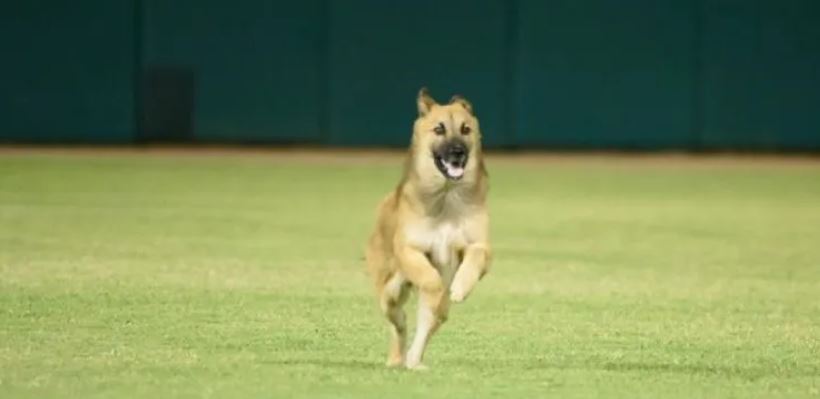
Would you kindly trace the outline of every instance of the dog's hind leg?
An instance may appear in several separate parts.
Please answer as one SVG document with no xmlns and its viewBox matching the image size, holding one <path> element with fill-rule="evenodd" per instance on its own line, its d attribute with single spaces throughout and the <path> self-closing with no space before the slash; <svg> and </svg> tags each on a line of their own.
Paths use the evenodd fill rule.
<svg viewBox="0 0 820 399">
<path fill-rule="evenodd" d="M 391 367 L 400 366 L 404 363 L 404 351 L 406 339 L 406 317 L 403 307 L 407 299 L 409 292 L 409 284 L 401 274 L 397 272 L 389 279 L 383 287 L 379 299 L 381 308 L 390 326 L 390 331 L 391 335 L 388 352 L 387 366 Z"/>
</svg>

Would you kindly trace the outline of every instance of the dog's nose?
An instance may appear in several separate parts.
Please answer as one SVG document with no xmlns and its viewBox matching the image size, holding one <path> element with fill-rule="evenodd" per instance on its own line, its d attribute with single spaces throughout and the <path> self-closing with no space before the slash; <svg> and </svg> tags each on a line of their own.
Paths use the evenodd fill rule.
<svg viewBox="0 0 820 399">
<path fill-rule="evenodd" d="M 466 147 L 462 144 L 455 144 L 450 147 L 447 154 L 451 156 L 449 157 L 461 159 L 466 156 Z"/>
<path fill-rule="evenodd" d="M 447 161 L 453 165 L 463 166 L 466 162 L 467 158 L 467 147 L 462 143 L 456 142 L 449 145 L 446 151 L 446 155 Z"/>
</svg>

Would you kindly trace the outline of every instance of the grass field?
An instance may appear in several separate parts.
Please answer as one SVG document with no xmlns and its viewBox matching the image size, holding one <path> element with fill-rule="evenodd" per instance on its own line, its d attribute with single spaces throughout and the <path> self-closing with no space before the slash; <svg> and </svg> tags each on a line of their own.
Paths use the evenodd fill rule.
<svg viewBox="0 0 820 399">
<path fill-rule="evenodd" d="M 425 361 L 432 369 L 423 373 L 383 368 L 387 332 L 375 304 L 361 260 L 361 250 L 373 220 L 373 206 L 398 180 L 400 160 L 392 155 L 243 153 L 193 155 L 175 152 L 143 155 L 12 151 L 0 154 L 0 398 L 193 397 L 459 398 L 486 397 L 816 397 L 820 395 L 820 161 L 775 159 L 571 157 L 490 157 L 492 234 L 496 257 L 493 270 L 466 303 L 454 307 L 450 319 L 432 343 Z"/>
</svg>

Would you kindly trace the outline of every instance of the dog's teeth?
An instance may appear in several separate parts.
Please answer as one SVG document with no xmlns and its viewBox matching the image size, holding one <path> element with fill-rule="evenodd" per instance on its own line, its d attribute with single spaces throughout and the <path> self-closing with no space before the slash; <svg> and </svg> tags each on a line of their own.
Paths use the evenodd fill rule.
<svg viewBox="0 0 820 399">
<path fill-rule="evenodd" d="M 445 166 L 447 170 L 448 175 L 455 178 L 461 177 L 464 173 L 464 168 L 450 165 L 446 164 Z"/>
</svg>

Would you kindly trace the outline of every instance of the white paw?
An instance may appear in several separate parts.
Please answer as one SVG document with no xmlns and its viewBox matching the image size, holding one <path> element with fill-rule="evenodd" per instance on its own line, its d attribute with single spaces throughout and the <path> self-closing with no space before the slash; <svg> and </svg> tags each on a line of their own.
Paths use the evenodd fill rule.
<svg viewBox="0 0 820 399">
<path fill-rule="evenodd" d="M 406 364 L 406 368 L 409 370 L 416 371 L 426 371 L 430 369 L 425 365 L 419 362 L 420 363 L 410 364 L 411 363 Z"/>
<path fill-rule="evenodd" d="M 421 356 L 411 350 L 406 356 L 405 367 L 410 370 L 425 370 L 428 368 L 421 363 Z"/>
<path fill-rule="evenodd" d="M 459 303 L 465 300 L 467 294 L 463 288 L 460 284 L 455 283 L 451 286 L 450 293 L 450 299 L 452 302 Z"/>
</svg>

